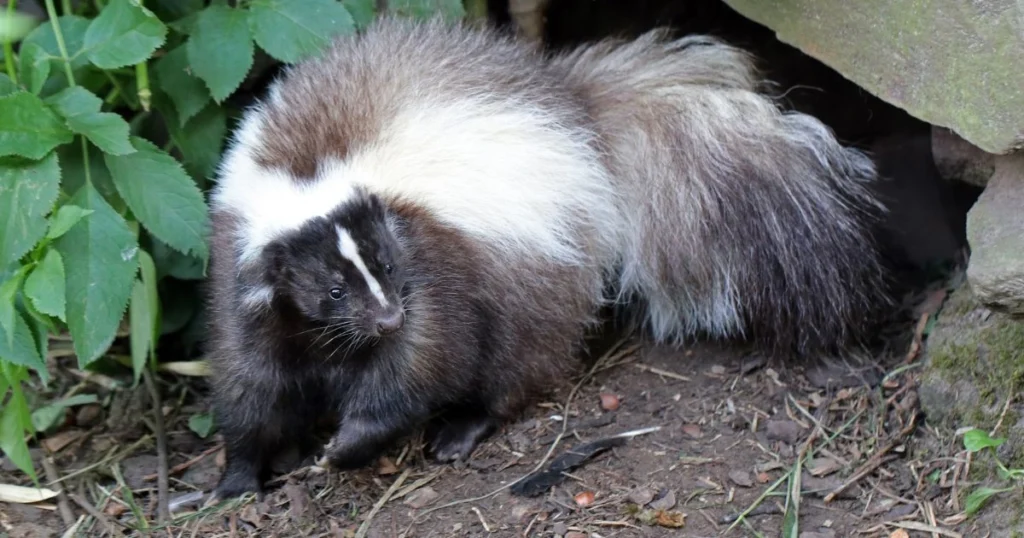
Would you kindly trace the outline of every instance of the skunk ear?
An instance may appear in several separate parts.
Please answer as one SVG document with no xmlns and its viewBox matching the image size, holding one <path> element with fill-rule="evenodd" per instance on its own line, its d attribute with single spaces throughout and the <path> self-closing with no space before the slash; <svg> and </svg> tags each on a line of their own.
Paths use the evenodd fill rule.
<svg viewBox="0 0 1024 538">
<path fill-rule="evenodd" d="M 289 254 L 289 249 L 280 239 L 267 244 L 263 251 L 262 256 L 266 281 L 271 285 L 276 287 L 284 281 L 288 277 L 290 272 L 288 260 Z"/>
</svg>

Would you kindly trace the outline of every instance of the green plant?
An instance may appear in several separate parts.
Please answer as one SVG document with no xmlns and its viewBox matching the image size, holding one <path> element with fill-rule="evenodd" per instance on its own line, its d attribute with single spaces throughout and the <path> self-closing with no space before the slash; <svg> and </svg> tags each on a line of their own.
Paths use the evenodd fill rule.
<svg viewBox="0 0 1024 538">
<path fill-rule="evenodd" d="M 1014 490 L 1016 486 L 1012 482 L 1024 483 L 1024 469 L 1014 469 L 1008 468 L 995 456 L 994 460 L 1000 479 L 1010 481 L 1012 485 L 1001 488 L 995 488 L 984 486 L 977 487 L 968 495 L 965 501 L 965 511 L 968 516 L 976 514 L 984 505 L 987 500 L 996 495 Z M 994 450 L 1006 442 L 1007 438 L 994 438 L 982 430 L 975 428 L 965 432 L 963 436 L 963 445 L 968 452 L 979 453 L 986 449 Z"/>
<path fill-rule="evenodd" d="M 94 369 L 105 357 L 126 321 L 134 383 L 156 363 L 159 338 L 183 330 L 195 317 L 197 299 L 182 300 L 177 290 L 204 277 L 209 254 L 207 209 L 203 194 L 214 172 L 228 132 L 240 109 L 231 99 L 241 93 L 258 91 L 258 80 L 277 64 L 295 62 L 319 52 L 333 37 L 358 31 L 376 17 L 376 0 L 97 0 L 79 3 L 44 1 L 48 20 L 35 22 L 16 12 L 16 0 L 10 0 L 0 23 L 4 72 L 0 77 L 0 396 L 0 448 L 21 470 L 37 480 L 26 442 L 36 431 L 25 389 L 50 381 L 46 359 L 51 335 L 69 333 L 80 370 Z M 392 0 L 385 9 L 395 14 L 418 17 L 436 14 L 462 18 L 468 11 L 461 0 Z M 208 435 L 211 427 L 203 418 L 192 427 Z M 479 13 L 482 3 L 474 0 L 471 11 Z M 77 402 L 56 404 L 59 412 Z"/>
</svg>

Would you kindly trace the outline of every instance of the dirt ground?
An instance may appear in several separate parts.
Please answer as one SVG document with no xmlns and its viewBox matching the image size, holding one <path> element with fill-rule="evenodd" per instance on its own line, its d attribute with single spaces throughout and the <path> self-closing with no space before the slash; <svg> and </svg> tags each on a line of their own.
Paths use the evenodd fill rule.
<svg viewBox="0 0 1024 538">
<path fill-rule="evenodd" d="M 560 536 L 568 538 L 627 536 L 782 536 L 787 520 L 796 517 L 801 538 L 864 536 L 959 536 L 986 536 L 965 523 L 957 497 L 966 475 L 955 439 L 923 426 L 914 389 L 918 346 L 925 324 L 912 323 L 895 331 L 890 348 L 869 356 L 794 364 L 775 363 L 731 346 L 704 343 L 677 352 L 632 340 L 620 342 L 582 375 L 482 444 L 466 465 L 440 465 L 424 460 L 418 439 L 398 447 L 371 469 L 349 473 L 327 473 L 305 466 L 280 476 L 263 503 L 247 498 L 215 506 L 202 505 L 202 493 L 214 487 L 224 461 L 216 433 L 202 439 L 187 427 L 189 418 L 206 410 L 199 378 L 160 376 L 163 428 L 154 423 L 147 386 L 112 390 L 113 378 L 69 376 L 77 391 L 101 394 L 101 403 L 72 410 L 61 428 L 47 435 L 32 454 L 47 462 L 44 484 L 59 478 L 64 494 L 34 505 L 0 504 L 0 522 L 10 537 L 61 536 L 71 523 L 70 535 L 245 536 L 427 537 L 442 536 Z M 522 494 L 523 479 L 535 469 L 584 444 L 639 430 L 563 473 L 563 481 L 529 495 Z M 158 433 L 162 428 L 167 442 L 171 523 L 160 524 L 157 506 Z M 27 484 L 25 477 L 4 461 L 2 482 Z"/>
</svg>

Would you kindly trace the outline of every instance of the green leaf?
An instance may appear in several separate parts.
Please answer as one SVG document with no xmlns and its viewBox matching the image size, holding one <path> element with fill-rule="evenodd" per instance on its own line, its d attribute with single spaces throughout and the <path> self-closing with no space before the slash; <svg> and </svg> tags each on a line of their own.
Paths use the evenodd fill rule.
<svg viewBox="0 0 1024 538">
<path fill-rule="evenodd" d="M 353 19 L 344 6 L 335 0 L 305 0 L 301 2 L 286 0 L 253 0 L 249 9 L 249 24 L 255 41 L 271 56 L 285 63 L 295 63 L 319 52 L 336 36 L 354 32 L 355 27 Z"/>
<path fill-rule="evenodd" d="M 45 237 L 51 240 L 55 239 L 65 234 L 76 224 L 84 218 L 93 213 L 93 210 L 89 210 L 70 204 L 65 204 L 58 209 L 49 219 L 50 223 Z"/>
<path fill-rule="evenodd" d="M 154 73 L 159 82 L 158 86 L 172 101 L 178 117 L 178 125 L 182 126 L 205 106 L 211 99 L 210 92 L 201 80 L 192 74 L 189 67 L 186 46 L 182 45 L 171 51 L 155 62 L 153 68 Z"/>
<path fill-rule="evenodd" d="M 16 310 L 14 314 L 14 338 L 9 340 L 5 331 L 0 331 L 0 358 L 10 363 L 32 368 L 37 371 L 41 379 L 45 382 L 49 380 L 44 359 L 40 354 L 33 335 L 21 313 Z"/>
<path fill-rule="evenodd" d="M 91 184 L 87 183 L 71 199 L 70 203 L 94 212 L 58 239 L 55 244 L 62 255 L 65 264 L 67 321 L 80 367 L 85 367 L 101 356 L 112 342 L 127 305 L 138 263 L 138 242 L 128 225 Z"/>
<path fill-rule="evenodd" d="M 121 116 L 108 112 L 101 112 L 102 100 L 90 91 L 80 86 L 76 86 L 65 89 L 46 99 L 46 103 L 52 106 L 64 118 L 67 125 L 73 132 L 86 136 L 89 140 L 106 153 L 116 155 L 125 155 L 135 151 L 129 142 L 129 125 Z"/>
<path fill-rule="evenodd" d="M 201 438 L 207 438 L 213 430 L 213 419 L 212 415 L 208 413 L 197 414 L 190 417 L 188 423 L 189 428 Z"/>
<path fill-rule="evenodd" d="M 50 55 L 39 45 L 32 43 L 28 43 L 20 48 L 19 52 L 20 74 L 21 79 L 25 84 L 30 92 L 34 94 L 39 94 L 51 71 Z"/>
<path fill-rule="evenodd" d="M 18 155 L 35 160 L 41 159 L 57 146 L 71 142 L 73 138 L 73 134 L 53 111 L 49 109 L 39 97 L 27 92 L 21 91 L 0 98 L 0 156 L 11 155 Z"/>
<path fill-rule="evenodd" d="M 188 59 L 194 73 L 205 82 L 213 97 L 218 103 L 222 102 L 238 88 L 253 64 L 254 46 L 248 24 L 248 20 L 245 10 L 214 4 L 199 12 L 193 31 L 186 43 Z"/>
<path fill-rule="evenodd" d="M 139 383 L 147 358 L 155 358 L 154 352 L 159 332 L 159 318 L 160 306 L 157 288 L 157 280 L 155 264 L 149 254 L 144 251 L 140 251 L 140 268 L 141 278 L 135 280 L 129 309 L 130 327 L 130 344 L 133 370 L 135 383 Z"/>
<path fill-rule="evenodd" d="M 59 400 L 39 408 L 31 413 L 31 421 L 35 430 L 40 432 L 46 431 L 61 422 L 66 410 L 69 408 L 76 406 L 96 403 L 99 399 L 93 394 L 79 394 L 63 399 Z"/>
<path fill-rule="evenodd" d="M 36 481 L 37 477 L 25 437 L 26 432 L 32 433 L 31 416 L 28 405 L 20 386 L 20 380 L 9 380 L 12 393 L 0 416 L 0 446 L 5 454 L 17 467 Z"/>
<path fill-rule="evenodd" d="M 70 144 L 61 146 L 57 150 L 60 160 L 62 174 L 61 183 L 61 191 L 65 193 L 74 193 L 81 189 L 87 182 L 92 184 L 103 196 L 106 201 L 119 213 L 123 215 L 127 213 L 127 207 L 114 185 L 103 157 L 104 152 L 92 144 L 86 144 L 88 159 L 84 158 L 82 144 Z"/>
<path fill-rule="evenodd" d="M 439 14 L 443 17 L 449 19 L 460 19 L 466 16 L 466 12 L 462 0 L 392 0 L 387 3 L 389 12 L 397 15 L 410 17 L 420 19 L 427 19 Z"/>
<path fill-rule="evenodd" d="M 170 246 L 184 253 L 193 253 L 205 260 L 208 256 L 208 247 L 206 241 L 209 225 L 208 213 L 202 194 L 197 186 L 174 158 L 148 141 L 134 136 L 132 141 L 138 152 L 124 156 L 104 156 L 117 189 L 134 214 L 149 232 Z"/>
<path fill-rule="evenodd" d="M 976 452 L 986 448 L 996 448 L 1005 442 L 1007 438 L 991 438 L 987 432 L 976 428 L 966 432 L 963 437 L 964 447 L 971 452 Z"/>
<path fill-rule="evenodd" d="M 375 0 L 342 0 L 342 4 L 351 16 L 357 29 L 363 29 L 373 21 L 375 14 Z"/>
<path fill-rule="evenodd" d="M 0 328 L 2 328 L 7 340 L 13 340 L 15 331 L 16 301 L 17 294 L 25 277 L 28 266 L 23 266 L 0 285 Z"/>
<path fill-rule="evenodd" d="M 26 279 L 24 287 L 24 293 L 38 311 L 65 321 L 65 271 L 62 257 L 57 250 L 51 248 Z"/>
<path fill-rule="evenodd" d="M 181 280 L 199 280 L 205 277 L 203 261 L 195 257 L 183 254 L 154 238 L 152 242 L 151 250 L 158 272 L 158 278 L 169 276 Z"/>
<path fill-rule="evenodd" d="M 969 494 L 965 501 L 965 511 L 968 516 L 973 516 L 981 509 L 987 500 L 996 494 L 1012 490 L 1014 488 L 1005 488 L 997 489 L 986 487 L 979 487 Z"/>
<path fill-rule="evenodd" d="M 226 114 L 223 108 L 213 103 L 193 118 L 182 128 L 168 126 L 172 139 L 182 154 L 184 162 L 195 177 L 201 178 L 203 184 L 212 177 L 221 158 L 223 143 L 228 132 Z"/>
<path fill-rule="evenodd" d="M 16 83 L 6 74 L 0 72 L 0 97 L 5 96 L 18 91 L 18 87 Z"/>
<path fill-rule="evenodd" d="M 142 6 L 140 0 L 111 0 L 90 25 L 85 34 L 85 46 L 89 60 L 95 65 L 103 69 L 113 69 L 142 62 L 150 58 L 154 51 L 164 43 L 167 35 L 167 27 L 149 10 Z"/>
<path fill-rule="evenodd" d="M 90 19 L 75 15 L 62 15 L 57 20 L 73 71 L 88 65 L 89 60 L 86 54 L 82 54 L 86 33 L 90 25 Z M 53 58 L 61 58 L 61 53 L 52 26 L 49 22 L 39 26 L 28 35 L 22 42 L 22 47 L 31 44 L 35 44 L 41 47 Z"/>
<path fill-rule="evenodd" d="M 56 154 L 52 153 L 39 161 L 24 161 L 12 159 L 0 159 L 0 231 L 0 267 L 7 267 L 16 262 L 36 244 L 46 233 L 47 223 L 45 216 L 50 211 L 60 192 L 61 168 Z"/>
</svg>

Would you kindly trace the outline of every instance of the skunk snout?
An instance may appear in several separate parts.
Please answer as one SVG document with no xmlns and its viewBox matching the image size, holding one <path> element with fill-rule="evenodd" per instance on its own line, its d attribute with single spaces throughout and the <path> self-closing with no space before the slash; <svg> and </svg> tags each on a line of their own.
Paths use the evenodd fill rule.
<svg viewBox="0 0 1024 538">
<path fill-rule="evenodd" d="M 383 312 L 377 317 L 376 324 L 376 329 L 382 334 L 388 334 L 396 332 L 404 326 L 405 316 L 403 309 L 395 309 L 397 310 Z"/>
</svg>

